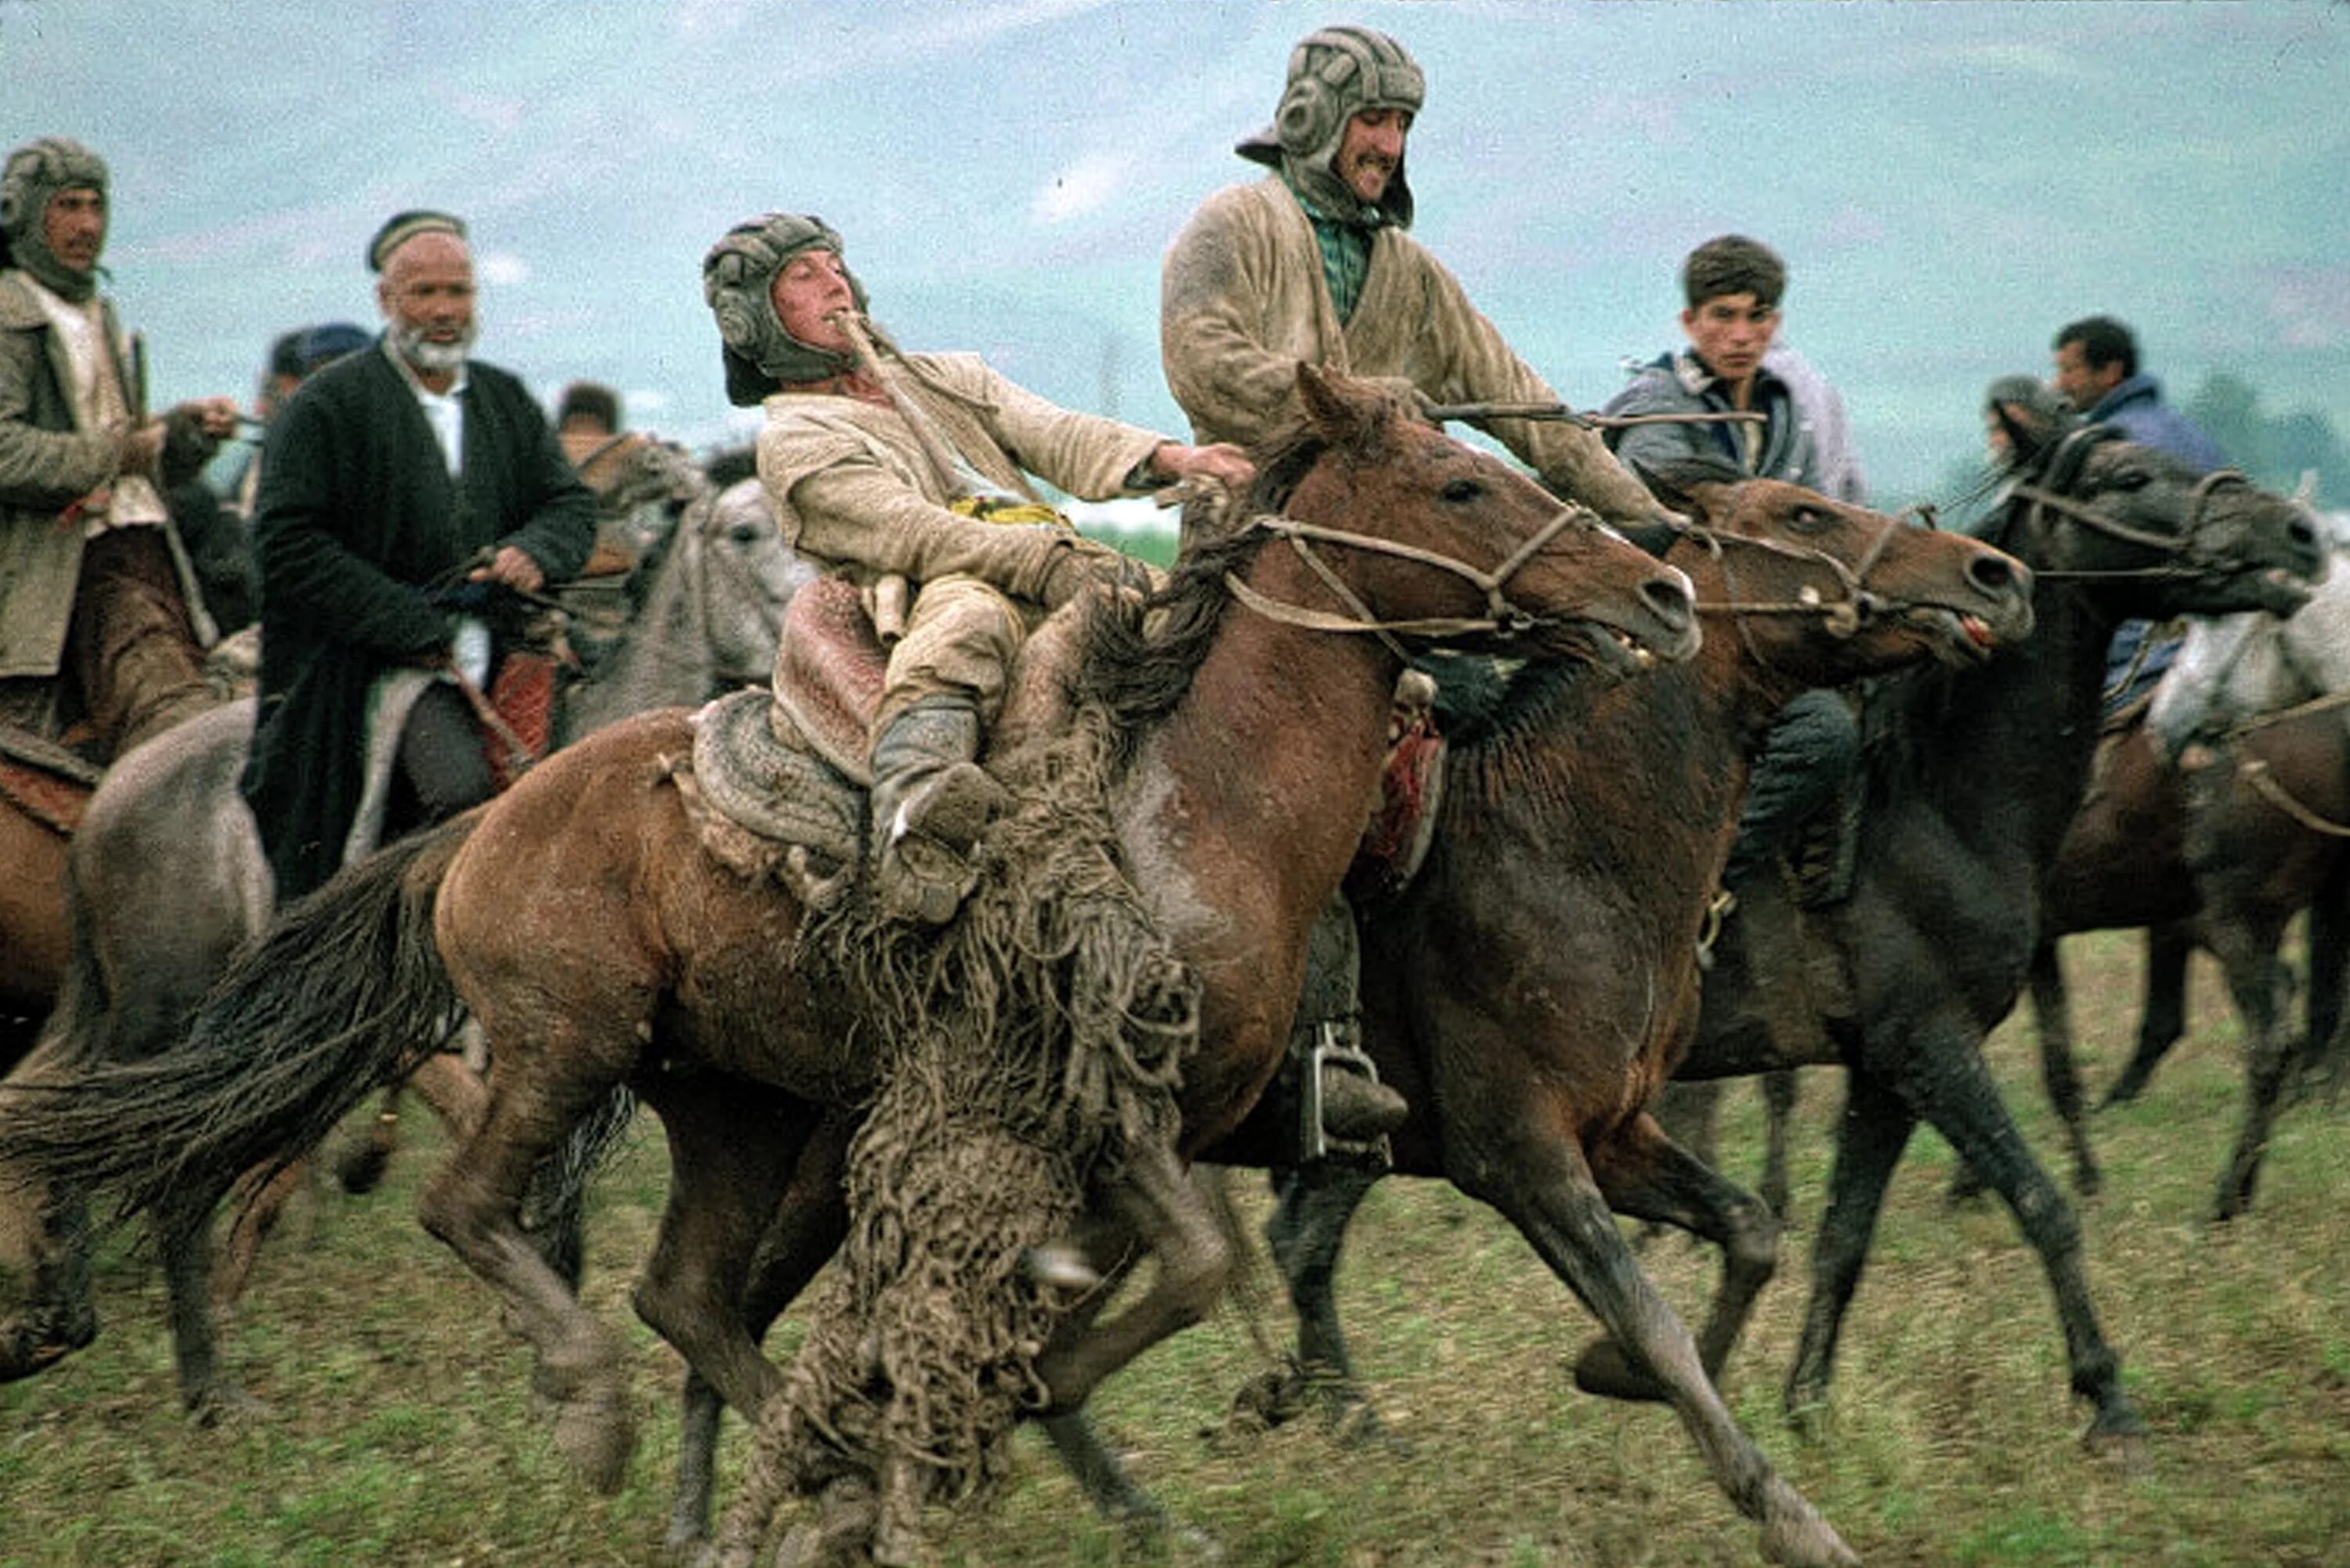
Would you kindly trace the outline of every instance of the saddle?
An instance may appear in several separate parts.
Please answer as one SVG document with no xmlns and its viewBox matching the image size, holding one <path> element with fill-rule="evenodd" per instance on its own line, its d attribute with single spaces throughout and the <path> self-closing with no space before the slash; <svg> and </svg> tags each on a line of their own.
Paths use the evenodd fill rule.
<svg viewBox="0 0 2350 1568">
<path fill-rule="evenodd" d="M 743 875 L 773 875 L 787 882 L 809 906 L 829 903 L 861 870 L 866 829 L 867 738 L 881 691 L 886 653 L 867 618 L 857 587 L 842 579 L 825 576 L 799 589 L 789 605 L 779 647 L 774 691 L 754 687 L 712 701 L 695 714 L 691 764 L 676 776 L 706 850 Z"/>
<path fill-rule="evenodd" d="M 798 884 L 804 897 L 830 898 L 859 867 L 864 852 L 865 794 L 871 783 L 867 744 L 883 687 L 888 656 L 853 583 L 827 576 L 799 588 L 785 611 L 772 691 L 754 687 L 712 702 L 697 712 L 689 801 L 705 845 L 723 862 L 747 871 L 762 866 Z M 1371 820 L 1347 884 L 1350 897 L 1390 898 L 1409 884 L 1430 848 L 1440 795 L 1446 746 L 1435 725 L 1433 680 L 1409 671 L 1399 686 L 1379 809 Z"/>
<path fill-rule="evenodd" d="M 90 797 L 102 775 L 99 768 L 76 752 L 26 730 L 0 723 L 0 798 L 62 836 L 70 836 L 79 825 Z"/>
</svg>

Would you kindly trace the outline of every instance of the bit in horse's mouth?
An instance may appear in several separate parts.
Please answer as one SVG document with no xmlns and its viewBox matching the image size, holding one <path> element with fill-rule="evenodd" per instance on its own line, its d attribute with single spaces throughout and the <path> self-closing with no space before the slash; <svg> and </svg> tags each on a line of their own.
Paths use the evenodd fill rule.
<svg viewBox="0 0 2350 1568">
<path fill-rule="evenodd" d="M 1945 606 L 1916 605 L 1903 618 L 1920 628 L 1935 632 L 1934 647 L 1939 658 L 1956 666 L 1986 661 L 1999 646 L 1999 639 L 1987 620 L 1973 613 Z"/>
</svg>

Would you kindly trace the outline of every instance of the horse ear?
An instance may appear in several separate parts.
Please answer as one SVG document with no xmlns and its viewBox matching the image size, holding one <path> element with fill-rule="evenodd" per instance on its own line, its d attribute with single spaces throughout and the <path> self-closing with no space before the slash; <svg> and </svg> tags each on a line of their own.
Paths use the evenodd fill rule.
<svg viewBox="0 0 2350 1568">
<path fill-rule="evenodd" d="M 1302 404 L 1313 427 L 1332 447 L 1346 448 L 1363 442 L 1377 428 L 1384 401 L 1372 390 L 1301 359 L 1297 369 L 1297 382 Z"/>
<path fill-rule="evenodd" d="M 1635 462 L 1633 471 L 1660 504 L 1686 514 L 1703 514 L 1712 511 L 1711 503 L 1724 486 L 1744 476 L 1726 460 L 1705 454 L 1692 454 L 1672 461 L 1652 464 Z"/>
</svg>

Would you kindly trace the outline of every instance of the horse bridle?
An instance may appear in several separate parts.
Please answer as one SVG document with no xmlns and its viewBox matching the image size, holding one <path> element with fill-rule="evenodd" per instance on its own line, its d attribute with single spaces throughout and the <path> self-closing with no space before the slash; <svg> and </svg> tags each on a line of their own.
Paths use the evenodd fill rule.
<svg viewBox="0 0 2350 1568">
<path fill-rule="evenodd" d="M 1276 514 L 1258 514 L 1249 518 L 1239 532 L 1258 531 L 1286 540 L 1303 561 L 1347 607 L 1347 615 L 1317 610 L 1275 599 L 1251 588 L 1233 573 L 1225 573 L 1224 585 L 1236 600 L 1255 612 L 1284 624 L 1318 631 L 1375 635 L 1401 659 L 1412 657 L 1400 639 L 1408 637 L 1435 644 L 1472 637 L 1491 637 L 1507 640 L 1550 623 L 1552 618 L 1539 617 L 1513 604 L 1503 590 L 1509 580 L 1551 541 L 1571 524 L 1602 526 L 1596 514 L 1571 504 L 1553 514 L 1492 571 L 1482 570 L 1451 556 L 1393 540 L 1320 525 Z M 1312 547 L 1316 541 L 1430 565 L 1464 579 L 1485 593 L 1488 614 L 1482 618 L 1431 618 L 1381 621 Z"/>
<path fill-rule="evenodd" d="M 2042 580 L 2133 580 L 2170 579 L 2208 576 L 2223 565 L 2200 544 L 2200 527 L 2214 493 L 2224 486 L 2250 486 L 2251 482 L 2239 470 L 2224 468 L 2199 476 L 2191 491 L 2189 507 L 2176 534 L 2153 534 L 2116 521 L 2092 504 L 2075 499 L 2049 485 L 2021 477 L 2008 483 L 2003 500 L 2029 503 L 2023 525 L 2033 527 L 2051 513 L 2108 537 L 2155 552 L 2169 560 L 2156 566 L 2106 570 L 2051 569 L 2034 573 Z M 2116 437 L 2105 427 L 2092 425 L 2074 430 L 2063 437 L 2043 471 L 2073 477 L 2083 468 L 2091 447 Z"/>
<path fill-rule="evenodd" d="M 1849 566 L 1829 552 L 1777 540 L 1721 532 L 1691 524 L 1676 524 L 1674 533 L 1697 544 L 1723 565 L 1724 580 L 1731 597 L 1727 602 L 1698 605 L 1699 612 L 1735 617 L 1742 639 L 1747 637 L 1746 617 L 1813 614 L 1822 618 L 1826 630 L 1836 638 L 1850 638 L 1864 625 L 1889 609 L 1908 605 L 1868 588 L 1866 583 L 1902 522 L 1897 517 L 1887 515 L 1856 566 Z M 1844 596 L 1836 600 L 1824 599 L 1807 589 L 1795 600 L 1742 603 L 1736 599 L 1736 585 L 1724 549 L 1731 545 L 1825 566 L 1837 578 Z M 1748 652 L 1760 659 L 1761 656 L 1749 642 Z"/>
</svg>

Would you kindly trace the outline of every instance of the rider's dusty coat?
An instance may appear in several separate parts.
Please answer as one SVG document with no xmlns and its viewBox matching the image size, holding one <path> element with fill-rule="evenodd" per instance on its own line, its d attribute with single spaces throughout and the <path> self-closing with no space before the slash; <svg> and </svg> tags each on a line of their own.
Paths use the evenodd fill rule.
<svg viewBox="0 0 2350 1568">
<path fill-rule="evenodd" d="M 901 576 L 917 585 L 953 574 L 979 577 L 1014 599 L 1035 601 L 1067 535 L 1057 528 L 977 522 L 946 509 L 953 499 L 910 426 L 896 410 L 841 396 L 789 392 L 770 396 L 757 452 L 759 471 L 788 544 L 867 588 L 885 576 Z M 1058 407 L 1004 379 L 973 355 L 914 355 L 901 360 L 900 384 L 943 439 L 992 487 L 1034 500 L 1026 474 L 1034 473 L 1074 496 L 1096 501 L 1122 493 L 1163 437 L 1146 430 Z M 819 472 L 827 475 L 827 506 L 812 506 L 801 483 Z"/>
<path fill-rule="evenodd" d="M 1508 347 L 1498 329 L 1471 306 L 1459 282 L 1430 252 L 1397 227 L 1376 230 L 1363 294 L 1350 320 L 1341 327 L 1329 296 L 1312 225 L 1296 198 L 1276 175 L 1211 196 L 1171 244 L 1162 273 L 1161 356 L 1170 389 L 1192 422 L 1195 441 L 1256 444 L 1295 413 L 1295 371 L 1300 360 L 1357 376 L 1400 379 L 1440 404 L 1481 401 L 1554 403 L 1558 395 Z M 1591 431 L 1566 422 L 1501 420 L 1484 427 L 1558 490 L 1616 521 L 1643 523 L 1656 516 L 1658 505 Z"/>
<path fill-rule="evenodd" d="M 86 528 L 68 509 L 116 475 L 120 441 L 114 431 L 81 431 L 69 391 L 73 380 L 65 348 L 40 306 L 14 271 L 0 274 L 0 677 L 51 677 L 58 673 L 80 571 Z M 208 628 L 177 533 L 164 525 L 188 607 L 199 628 Z M 102 304 L 106 339 L 124 386 L 130 384 L 121 333 L 110 300 Z M 203 453 L 185 462 L 176 442 L 166 449 L 165 486 L 190 476 Z"/>
</svg>

